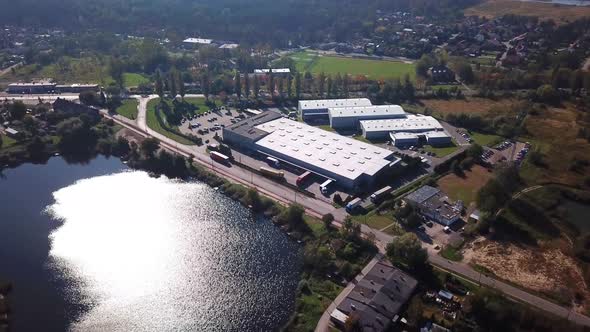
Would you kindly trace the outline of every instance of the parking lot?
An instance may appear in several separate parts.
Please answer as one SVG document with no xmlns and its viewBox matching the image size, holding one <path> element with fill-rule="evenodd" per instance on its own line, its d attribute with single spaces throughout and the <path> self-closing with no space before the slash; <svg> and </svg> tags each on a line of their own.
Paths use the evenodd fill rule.
<svg viewBox="0 0 590 332">
<path fill-rule="evenodd" d="M 530 147 L 529 143 L 505 141 L 497 145 L 492 148 L 485 148 L 481 158 L 483 161 L 491 165 L 495 165 L 504 162 L 509 161 L 513 161 L 520 165 L 520 164 L 524 159 L 529 151 Z"/>
<path fill-rule="evenodd" d="M 238 113 L 237 111 L 223 108 L 220 109 L 215 111 L 209 111 L 186 118 L 183 119 L 179 129 L 184 134 L 190 134 L 201 137 L 205 143 L 204 150 L 207 144 L 214 141 L 215 134 L 221 135 L 221 129 L 226 126 L 229 126 L 247 116 L 243 113 Z"/>
</svg>

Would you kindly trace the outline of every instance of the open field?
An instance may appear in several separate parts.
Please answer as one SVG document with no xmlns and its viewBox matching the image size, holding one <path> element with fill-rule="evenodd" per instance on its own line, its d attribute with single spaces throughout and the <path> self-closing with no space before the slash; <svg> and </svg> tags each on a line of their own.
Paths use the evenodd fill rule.
<svg viewBox="0 0 590 332">
<path fill-rule="evenodd" d="M 5 135 L 0 134 L 0 137 L 2 141 L 1 147 L 4 148 L 8 148 L 18 143 L 17 141 Z"/>
<path fill-rule="evenodd" d="M 474 98 L 442 100 L 428 99 L 419 101 L 426 107 L 430 109 L 439 117 L 443 117 L 447 114 L 455 113 L 456 114 L 462 113 L 484 115 L 491 113 L 498 109 L 508 109 L 518 101 L 511 99 L 506 99 L 496 100 L 474 97 Z"/>
<path fill-rule="evenodd" d="M 485 240 L 472 245 L 462 254 L 467 262 L 478 265 L 484 270 L 489 271 L 501 279 L 505 280 L 523 288 L 535 291 L 562 304 L 570 304 L 576 292 L 584 298 L 588 299 L 589 292 L 583 277 L 583 272 L 573 259 L 563 253 L 560 249 L 519 246 L 510 243 L 494 242 Z"/>
<path fill-rule="evenodd" d="M 116 112 L 121 115 L 133 120 L 137 118 L 138 108 L 138 101 L 135 99 L 125 99 L 127 100 L 123 100 L 122 105 L 117 108 Z"/>
<path fill-rule="evenodd" d="M 150 83 L 150 79 L 147 77 L 141 74 L 133 73 L 124 73 L 123 76 L 123 80 L 125 87 L 129 88 L 130 87 L 136 87 L 140 85 L 141 84 L 145 84 Z"/>
<path fill-rule="evenodd" d="M 458 150 L 458 148 L 459 148 L 454 140 L 453 139 L 452 145 L 444 147 L 436 147 L 428 145 L 423 148 L 425 151 L 434 153 L 437 157 L 441 158 L 446 156 Z"/>
<path fill-rule="evenodd" d="M 510 14 L 526 16 L 534 16 L 538 17 L 542 20 L 547 20 L 551 19 L 558 23 L 564 23 L 573 21 L 581 18 L 590 16 L 590 7 L 586 6 L 574 6 L 535 2 L 529 2 L 506 0 L 489 0 L 465 10 L 464 12 L 466 16 L 477 16 L 491 18 L 499 17 L 505 15 Z"/>
<path fill-rule="evenodd" d="M 491 147 L 503 141 L 504 139 L 503 137 L 496 135 L 490 134 L 486 134 L 475 132 L 471 132 L 470 130 L 469 134 L 471 138 L 472 138 L 474 142 L 482 146 L 487 146 Z"/>
<path fill-rule="evenodd" d="M 463 177 L 451 173 L 438 180 L 438 186 L 443 191 L 453 200 L 462 200 L 467 207 L 471 202 L 475 201 L 476 195 L 480 188 L 483 187 L 492 176 L 492 174 L 485 168 L 475 164 L 470 171 L 465 171 Z"/>
<path fill-rule="evenodd" d="M 297 70 L 303 72 L 308 71 L 314 74 L 318 74 L 322 72 L 332 75 L 341 74 L 347 74 L 355 76 L 361 75 L 366 76 L 372 79 L 382 79 L 403 78 L 407 73 L 413 81 L 415 78 L 415 65 L 401 62 L 364 59 L 329 56 L 321 56 L 307 52 L 299 52 L 290 56 L 296 63 Z"/>
<path fill-rule="evenodd" d="M 530 142 L 534 148 L 539 148 L 543 156 L 542 161 L 544 165 L 539 166 L 525 160 L 521 169 L 521 175 L 528 184 L 540 184 L 549 182 L 558 183 L 570 186 L 577 186 L 583 183 L 590 174 L 590 167 L 586 166 L 576 169 L 571 167 L 581 160 L 590 161 L 590 141 L 578 137 L 579 129 L 590 126 L 590 119 L 585 111 L 572 104 L 567 104 L 563 107 L 549 107 L 540 111 L 538 115 L 528 115 L 524 123 L 525 133 L 519 140 Z"/>
<path fill-rule="evenodd" d="M 29 81 L 36 79 L 51 78 L 60 83 L 91 83 L 107 85 L 113 82 L 113 79 L 108 72 L 107 64 L 102 62 L 100 59 L 91 57 L 83 58 L 78 58 L 62 57 L 57 63 L 44 66 L 35 64 L 23 66 L 12 72 L 2 77 L 2 82 Z"/>
<path fill-rule="evenodd" d="M 159 102 L 159 98 L 155 99 L 149 101 L 147 108 L 146 120 L 148 127 L 157 132 L 182 144 L 190 145 L 194 145 L 194 143 L 174 133 L 167 130 L 161 126 L 157 119 L 155 110 L 156 106 Z M 165 121 L 165 114 L 160 113 L 164 121 Z"/>
</svg>

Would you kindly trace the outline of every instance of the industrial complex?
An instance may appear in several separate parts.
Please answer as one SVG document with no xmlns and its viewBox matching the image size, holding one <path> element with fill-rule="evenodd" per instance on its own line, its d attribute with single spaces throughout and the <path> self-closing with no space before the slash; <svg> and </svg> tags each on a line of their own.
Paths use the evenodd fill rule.
<svg viewBox="0 0 590 332">
<path fill-rule="evenodd" d="M 312 122 L 329 120 L 330 126 L 336 130 L 353 131 L 362 131 L 362 135 L 369 140 L 386 140 L 391 139 L 394 145 L 399 147 L 404 146 L 417 145 L 421 143 L 437 146 L 448 145 L 452 143 L 452 138 L 444 129 L 438 120 L 430 116 L 407 114 L 400 105 L 372 105 L 368 98 L 358 99 L 311 100 L 299 101 L 298 108 L 303 120 Z"/>
<path fill-rule="evenodd" d="M 378 147 L 282 117 L 279 113 L 268 111 L 244 120 L 224 129 L 222 133 L 224 142 L 236 147 L 258 152 L 278 159 L 284 162 L 335 181 L 342 187 L 349 189 L 357 189 L 373 185 L 379 176 L 388 174 L 389 170 L 395 169 L 401 160 L 394 156 L 392 151 Z"/>
</svg>

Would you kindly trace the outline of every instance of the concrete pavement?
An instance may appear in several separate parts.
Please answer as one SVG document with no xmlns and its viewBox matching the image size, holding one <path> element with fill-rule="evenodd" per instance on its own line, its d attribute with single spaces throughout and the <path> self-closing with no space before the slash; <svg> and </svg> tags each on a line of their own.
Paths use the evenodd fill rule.
<svg viewBox="0 0 590 332">
<path fill-rule="evenodd" d="M 305 207 L 306 211 L 313 216 L 320 217 L 327 213 L 331 213 L 335 216 L 337 226 L 345 219 L 346 213 L 341 209 L 335 209 L 331 204 L 309 197 L 300 194 L 267 178 L 233 165 L 223 165 L 213 161 L 195 146 L 187 146 L 176 142 L 158 133 L 147 127 L 146 118 L 146 105 L 151 96 L 146 98 L 139 97 L 140 104 L 138 116 L 136 121 L 130 120 L 121 116 L 108 114 L 106 110 L 101 111 L 104 116 L 111 118 L 120 124 L 144 136 L 151 136 L 160 140 L 162 147 L 185 156 L 193 156 L 195 161 L 201 165 L 231 180 L 249 187 L 256 188 L 259 192 L 284 204 L 295 202 Z M 469 279 L 495 289 L 514 299 L 570 320 L 581 325 L 590 326 L 590 318 L 537 296 L 510 285 L 484 275 L 474 270 L 469 266 L 463 263 L 452 262 L 429 250 L 429 259 L 430 263 Z M 374 234 L 376 245 L 383 254 L 386 246 L 394 238 L 390 235 L 362 224 L 361 229 L 364 235 Z M 425 244 L 426 249 L 430 247 Z"/>
</svg>

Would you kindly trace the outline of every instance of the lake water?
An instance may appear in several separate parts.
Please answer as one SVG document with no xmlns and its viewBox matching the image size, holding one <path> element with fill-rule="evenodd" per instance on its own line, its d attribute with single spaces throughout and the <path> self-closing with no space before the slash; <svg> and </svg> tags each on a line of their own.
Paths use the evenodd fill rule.
<svg viewBox="0 0 590 332">
<path fill-rule="evenodd" d="M 15 331 L 210 331 L 259 331 L 276 330 L 284 324 L 293 310 L 296 289 L 302 262 L 300 247 L 267 220 L 255 217 L 239 204 L 203 184 L 151 178 L 144 172 L 128 170 L 119 160 L 99 157 L 84 165 L 69 165 L 60 158 L 53 158 L 45 165 L 24 165 L 12 170 L 6 170 L 0 184 L 0 277 L 13 281 L 14 289 L 11 298 Z"/>
</svg>

